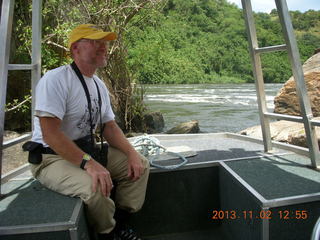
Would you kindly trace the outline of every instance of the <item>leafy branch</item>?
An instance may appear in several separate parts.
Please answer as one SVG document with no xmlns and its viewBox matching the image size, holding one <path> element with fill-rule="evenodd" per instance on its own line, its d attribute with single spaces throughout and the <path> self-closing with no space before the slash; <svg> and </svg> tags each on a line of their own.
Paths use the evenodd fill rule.
<svg viewBox="0 0 320 240">
<path fill-rule="evenodd" d="M 19 111 L 21 108 L 23 112 L 28 110 L 30 108 L 29 104 L 31 103 L 32 96 L 29 95 L 24 97 L 26 98 L 23 101 L 19 102 L 18 103 L 18 99 L 14 99 L 12 103 L 9 103 L 6 105 L 5 112 L 18 111 Z"/>
</svg>

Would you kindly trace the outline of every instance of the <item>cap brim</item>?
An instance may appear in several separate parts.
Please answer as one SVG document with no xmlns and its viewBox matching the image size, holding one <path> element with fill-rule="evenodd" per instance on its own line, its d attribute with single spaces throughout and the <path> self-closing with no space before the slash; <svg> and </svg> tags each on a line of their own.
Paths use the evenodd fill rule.
<svg viewBox="0 0 320 240">
<path fill-rule="evenodd" d="M 95 33 L 84 37 L 84 38 L 89 39 L 97 40 L 100 39 L 104 39 L 108 41 L 111 41 L 117 39 L 117 34 L 113 32 L 97 32 L 99 33 Z"/>
</svg>

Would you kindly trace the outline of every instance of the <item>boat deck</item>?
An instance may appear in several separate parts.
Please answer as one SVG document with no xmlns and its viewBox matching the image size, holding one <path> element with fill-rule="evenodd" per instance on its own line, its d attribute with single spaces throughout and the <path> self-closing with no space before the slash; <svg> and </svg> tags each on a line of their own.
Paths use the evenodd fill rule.
<svg viewBox="0 0 320 240">
<path fill-rule="evenodd" d="M 272 153 L 266 154 L 263 146 L 262 141 L 235 134 L 223 133 L 216 134 L 192 134 L 170 135 L 154 135 L 160 142 L 160 144 L 167 148 L 172 147 L 180 147 L 187 146 L 197 154 L 194 156 L 188 157 L 188 166 L 200 164 L 207 162 L 212 164 L 216 163 L 217 165 L 220 161 L 231 160 L 248 159 L 260 157 L 268 155 L 287 154 L 293 153 L 280 148 L 273 149 Z M 172 164 L 172 159 L 167 165 Z"/>
<path fill-rule="evenodd" d="M 310 168 L 311 162 L 307 155 L 306 149 L 297 147 L 290 147 L 284 144 L 278 144 L 271 153 L 265 153 L 262 141 L 234 134 L 225 133 L 213 134 L 159 135 L 154 135 L 164 147 L 176 147 L 187 146 L 196 155 L 187 158 L 188 164 L 174 170 L 152 168 L 147 190 L 146 201 L 142 210 L 133 216 L 131 223 L 145 239 L 153 240 L 206 239 L 310 239 L 312 229 L 320 214 L 320 172 Z M 6 176 L 3 188 L 9 196 L 15 190 L 16 197 L 10 202 L 7 197 L 0 201 L 0 234 L 13 234 L 18 230 L 20 236 L 27 234 L 30 239 L 30 226 L 34 226 L 33 231 L 42 231 L 38 221 L 27 221 L 28 229 L 23 226 L 21 215 L 15 214 L 11 205 L 19 204 L 17 200 L 24 201 L 19 195 L 26 194 L 26 191 L 18 191 L 13 186 L 26 182 L 32 186 L 37 183 L 30 183 L 31 174 L 24 167 L 16 175 Z M 78 201 L 75 201 L 71 207 L 66 204 L 73 216 L 74 221 L 69 220 L 65 221 L 76 225 L 82 219 Z M 70 232 L 70 238 L 65 237 L 59 239 L 86 239 L 86 233 L 81 234 L 85 237 L 80 238 L 78 232 L 71 231 L 70 225 L 64 224 L 58 229 Z M 24 215 L 33 214 L 35 203 L 31 201 L 24 205 Z M 49 201 L 57 197 L 64 201 L 65 196 L 49 197 L 50 195 L 43 194 L 43 201 Z M 172 159 L 161 161 L 164 166 L 175 164 L 180 160 Z M 13 224 L 19 218 L 19 226 L 12 227 L 9 223 Z M 37 187 L 26 188 L 31 191 L 40 192 Z M 58 223 L 46 224 L 46 232 L 53 225 Z M 42 215 L 46 211 L 44 207 L 38 210 Z M 76 210 L 79 214 L 78 219 L 74 217 Z"/>
</svg>

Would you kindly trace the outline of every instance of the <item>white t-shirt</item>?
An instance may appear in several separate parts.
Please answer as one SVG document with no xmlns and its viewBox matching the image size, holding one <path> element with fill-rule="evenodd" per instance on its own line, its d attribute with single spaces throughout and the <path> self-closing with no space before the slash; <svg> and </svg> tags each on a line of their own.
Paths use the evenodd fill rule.
<svg viewBox="0 0 320 240">
<path fill-rule="evenodd" d="M 71 140 L 75 140 L 90 134 L 90 116 L 88 108 L 88 103 L 84 89 L 78 77 L 70 65 L 65 65 L 47 72 L 40 80 L 36 87 L 36 97 L 35 110 L 49 113 L 62 120 L 61 129 Z M 94 81 L 97 83 L 101 97 L 102 105 L 101 109 L 102 123 L 105 123 L 114 119 L 114 114 L 112 110 L 108 91 L 105 85 L 95 74 L 92 79 L 84 76 L 84 78 L 90 94 L 91 102 L 93 123 L 97 126 L 99 125 L 100 119 L 98 100 L 98 93 Z M 34 118 L 34 128 L 32 140 L 46 145 L 43 140 L 38 116 Z"/>
</svg>

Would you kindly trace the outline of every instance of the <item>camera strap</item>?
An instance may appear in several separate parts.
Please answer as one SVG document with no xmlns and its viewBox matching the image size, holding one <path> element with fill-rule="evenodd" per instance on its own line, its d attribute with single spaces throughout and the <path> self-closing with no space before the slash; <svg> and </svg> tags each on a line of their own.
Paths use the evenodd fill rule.
<svg viewBox="0 0 320 240">
<path fill-rule="evenodd" d="M 84 89 L 88 104 L 89 115 L 90 121 L 90 132 L 91 142 L 91 146 L 92 154 L 94 151 L 94 147 L 95 143 L 94 138 L 93 132 L 94 134 L 94 126 L 92 116 L 92 106 L 89 91 L 82 74 L 77 66 L 75 62 L 72 62 L 71 66 L 75 72 L 79 79 Z M 102 119 L 101 106 L 102 106 L 101 95 L 99 89 L 99 88 L 96 82 L 93 77 L 93 80 L 97 89 L 98 96 L 98 100 L 100 120 L 100 137 L 101 145 L 100 154 L 102 154 L 103 150 L 102 151 L 103 145 L 103 132 L 104 128 L 102 123 Z M 100 156 L 101 158 L 104 156 Z"/>
</svg>

